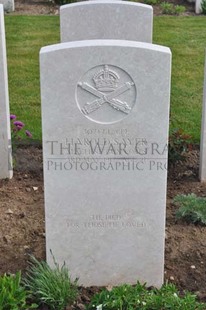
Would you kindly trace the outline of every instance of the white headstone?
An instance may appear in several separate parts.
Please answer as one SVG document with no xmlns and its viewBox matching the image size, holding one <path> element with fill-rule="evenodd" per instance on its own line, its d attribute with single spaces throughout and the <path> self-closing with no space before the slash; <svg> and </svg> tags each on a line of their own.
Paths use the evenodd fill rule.
<svg viewBox="0 0 206 310">
<path fill-rule="evenodd" d="M 89 1 L 81 2 L 65 5 L 60 7 L 60 20 L 61 42 L 96 39 L 110 39 L 131 40 L 152 43 L 153 19 L 153 11 L 152 6 L 127 1 L 105 0 L 100 1 L 96 0 L 97 1 Z"/>
<path fill-rule="evenodd" d="M 41 50 L 40 57 L 43 135 L 46 224 L 47 261 L 52 265 L 51 249 L 58 263 L 66 262 L 73 277 L 79 277 L 79 283 L 85 286 L 98 285 L 117 285 L 125 282 L 135 284 L 137 279 L 150 285 L 160 286 L 163 282 L 165 221 L 167 169 L 167 145 L 168 139 L 171 53 L 168 48 L 150 44 L 129 41 L 109 40 L 96 40 L 66 43 L 46 47 Z"/>
<path fill-rule="evenodd" d="M 9 13 L 9 12 L 13 12 L 15 9 L 15 7 L 14 0 L 0 0 L 0 3 L 3 4 L 4 10 L 5 11 Z"/>
<path fill-rule="evenodd" d="M 195 13 L 197 14 L 201 14 L 202 10 L 201 5 L 202 0 L 195 0 Z"/>
<path fill-rule="evenodd" d="M 205 65 L 204 84 L 203 98 L 202 115 L 202 119 L 201 134 L 200 153 L 200 159 L 199 176 L 201 181 L 204 182 L 206 181 L 206 56 L 205 58 Z"/>
<path fill-rule="evenodd" d="M 0 4 L 0 95 L 0 114 L 1 118 L 0 125 L 0 179 L 7 178 L 12 178 L 11 157 L 11 144 L 10 123 L 9 103 L 8 92 L 8 83 L 7 68 L 6 51 L 5 34 L 4 17 L 4 13 L 3 6 L 4 5 Z"/>
</svg>

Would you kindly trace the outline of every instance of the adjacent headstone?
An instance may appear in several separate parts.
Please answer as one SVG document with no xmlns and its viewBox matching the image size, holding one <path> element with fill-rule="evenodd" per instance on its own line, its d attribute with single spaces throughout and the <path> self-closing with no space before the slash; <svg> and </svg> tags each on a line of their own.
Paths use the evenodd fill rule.
<svg viewBox="0 0 206 310">
<path fill-rule="evenodd" d="M 200 151 L 200 161 L 199 176 L 201 181 L 204 182 L 206 181 L 206 56 L 205 59 L 205 65 L 204 84 L 203 98 L 202 117 L 201 136 Z"/>
<path fill-rule="evenodd" d="M 9 12 L 13 12 L 15 9 L 15 7 L 14 0 L 0 0 L 0 3 L 3 4 L 4 10 L 5 11 L 9 13 Z"/>
<path fill-rule="evenodd" d="M 202 0 L 195 0 L 195 13 L 197 14 L 201 14 L 202 10 L 201 5 Z"/>
<path fill-rule="evenodd" d="M 8 92 L 8 83 L 7 68 L 6 51 L 5 34 L 4 17 L 4 13 L 3 6 L 4 5 L 0 4 L 0 95 L 0 115 L 1 119 L 0 124 L 0 179 L 7 178 L 12 178 L 12 169 L 11 160 L 12 162 L 11 153 L 11 146 L 10 123 L 9 103 Z"/>
<path fill-rule="evenodd" d="M 82 40 L 103 39 L 110 39 L 131 40 L 152 43 L 153 19 L 153 11 L 152 6 L 150 6 L 138 3 L 126 1 L 103 0 L 99 1 L 89 1 L 81 2 L 65 5 L 60 7 L 60 20 L 61 42 L 65 42 Z"/>
<path fill-rule="evenodd" d="M 163 282 L 166 193 L 167 171 L 167 156 L 171 63 L 171 54 L 168 48 L 150 44 L 129 41 L 109 40 L 95 40 L 65 43 L 46 47 L 41 50 L 40 55 L 44 164 L 47 261 L 53 265 L 50 249 L 59 264 L 66 262 L 73 278 L 79 277 L 79 284 L 86 286 L 96 285 L 100 286 L 127 283 L 135 284 L 137 280 L 159 287 Z"/>
</svg>

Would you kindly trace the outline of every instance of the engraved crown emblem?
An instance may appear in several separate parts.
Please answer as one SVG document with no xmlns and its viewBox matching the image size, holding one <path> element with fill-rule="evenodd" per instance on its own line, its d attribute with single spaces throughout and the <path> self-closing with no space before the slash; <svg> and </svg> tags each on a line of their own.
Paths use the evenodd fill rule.
<svg viewBox="0 0 206 310">
<path fill-rule="evenodd" d="M 106 66 L 105 64 L 104 69 L 100 70 L 97 74 L 94 75 L 93 80 L 95 84 L 96 87 L 99 91 L 108 92 L 112 91 L 117 88 L 119 80 L 119 77 L 116 72 L 115 72 L 110 69 L 109 68 L 107 64 Z"/>
</svg>

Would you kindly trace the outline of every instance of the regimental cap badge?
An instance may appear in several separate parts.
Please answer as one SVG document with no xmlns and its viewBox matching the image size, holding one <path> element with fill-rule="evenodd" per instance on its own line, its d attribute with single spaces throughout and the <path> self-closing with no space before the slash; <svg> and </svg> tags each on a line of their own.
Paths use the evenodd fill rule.
<svg viewBox="0 0 206 310">
<path fill-rule="evenodd" d="M 98 72 L 98 73 L 94 75 L 93 80 L 97 89 L 100 91 L 106 92 L 110 92 L 116 89 L 118 85 L 119 79 L 120 79 L 117 73 L 110 69 L 109 69 L 108 65 L 105 65 L 103 69 Z"/>
<path fill-rule="evenodd" d="M 136 98 L 136 88 L 134 82 L 127 72 L 120 68 L 112 65 L 105 64 L 94 67 L 85 73 L 84 75 L 78 83 L 77 92 L 77 100 L 78 106 L 81 112 L 91 120 L 93 120 L 103 124 L 116 122 L 114 121 L 119 120 L 125 118 L 122 116 L 130 113 L 134 105 Z M 115 110 L 121 113 L 113 113 L 114 109 Z M 97 112 L 100 108 L 101 112 Z"/>
</svg>

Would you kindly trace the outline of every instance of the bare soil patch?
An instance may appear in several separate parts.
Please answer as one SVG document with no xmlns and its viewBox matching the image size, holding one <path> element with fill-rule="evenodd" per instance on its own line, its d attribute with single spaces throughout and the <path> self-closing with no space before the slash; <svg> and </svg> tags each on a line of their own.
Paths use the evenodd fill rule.
<svg viewBox="0 0 206 310">
<path fill-rule="evenodd" d="M 15 0 L 15 12 L 11 14 L 20 15 L 58 15 L 59 13 L 59 6 L 55 4 L 51 1 L 39 0 Z"/>
<path fill-rule="evenodd" d="M 16 153 L 16 163 L 17 167 L 14 173 L 13 179 L 9 180 L 0 180 L 0 273 L 13 273 L 20 269 L 24 270 L 27 264 L 28 254 L 34 253 L 39 258 L 45 258 L 45 246 L 44 223 L 44 207 L 43 188 L 42 165 L 41 149 L 31 147 L 27 149 L 18 149 Z"/>
<path fill-rule="evenodd" d="M 17 149 L 15 154 L 16 162 L 16 166 L 13 179 L 9 181 L 5 180 L 0 180 L 0 274 L 7 273 L 13 273 L 21 269 L 24 271 L 28 263 L 29 254 L 33 254 L 39 259 L 45 259 L 45 234 L 44 211 L 44 195 L 42 165 L 42 152 L 41 148 L 33 146 L 25 146 Z M 165 281 L 174 282 L 181 291 L 186 289 L 197 293 L 201 300 L 206 300 L 206 241 L 205 237 L 206 233 L 206 227 L 189 224 L 183 221 L 177 221 L 175 217 L 176 208 L 173 203 L 173 198 L 178 194 L 186 194 L 193 193 L 206 198 L 206 184 L 201 184 L 198 179 L 198 169 L 199 151 L 197 150 L 189 153 L 186 161 L 170 169 L 168 182 L 167 217 L 166 240 L 165 269 Z M 98 288 L 90 288 L 86 290 L 82 288 L 79 303 L 84 303 L 89 301 L 91 296 Z"/>
</svg>

